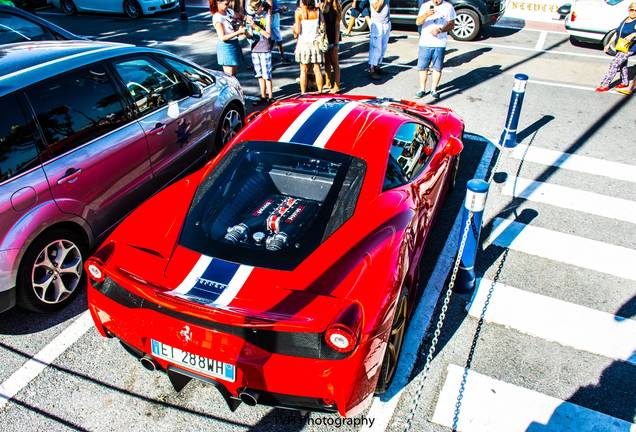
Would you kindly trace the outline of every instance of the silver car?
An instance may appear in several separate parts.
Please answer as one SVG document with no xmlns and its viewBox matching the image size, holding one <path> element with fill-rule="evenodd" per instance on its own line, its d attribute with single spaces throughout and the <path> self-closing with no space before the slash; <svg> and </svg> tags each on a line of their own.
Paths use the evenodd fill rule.
<svg viewBox="0 0 636 432">
<path fill-rule="evenodd" d="M 85 254 L 124 216 L 148 197 L 195 165 L 212 156 L 237 133 L 243 124 L 244 108 L 243 93 L 237 80 L 220 72 L 210 71 L 166 52 L 127 45 L 77 41 L 8 44 L 0 47 L 0 220 L 0 312 L 9 309 L 16 303 L 26 308 L 39 311 L 53 311 L 68 303 L 81 285 Z"/>
</svg>

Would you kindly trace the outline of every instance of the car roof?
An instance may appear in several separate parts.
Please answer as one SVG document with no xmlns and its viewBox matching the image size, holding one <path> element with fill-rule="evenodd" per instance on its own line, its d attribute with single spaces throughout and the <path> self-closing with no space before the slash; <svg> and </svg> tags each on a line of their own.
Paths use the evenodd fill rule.
<svg viewBox="0 0 636 432">
<path fill-rule="evenodd" d="M 34 14 L 15 7 L 4 5 L 0 5 L 0 13 L 18 16 L 31 21 L 46 28 L 62 38 L 68 40 L 82 40 L 86 38 L 76 35 L 71 32 L 60 27 Z"/>
<path fill-rule="evenodd" d="M 26 42 L 4 45 L 0 45 L 0 92 L 0 96 L 72 69 L 128 53 L 153 52 L 161 53 L 161 51 L 148 48 L 141 48 L 126 44 L 84 41 L 50 41 Z"/>
</svg>

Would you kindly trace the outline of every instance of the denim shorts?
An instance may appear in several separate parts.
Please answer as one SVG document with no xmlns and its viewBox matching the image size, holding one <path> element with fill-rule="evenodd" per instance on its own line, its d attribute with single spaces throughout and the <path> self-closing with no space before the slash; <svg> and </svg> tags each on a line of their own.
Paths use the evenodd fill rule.
<svg viewBox="0 0 636 432">
<path fill-rule="evenodd" d="M 432 62 L 432 69 L 437 71 L 441 71 L 443 66 L 445 51 L 445 47 L 429 47 L 419 46 L 418 59 L 416 70 L 428 70 Z"/>
</svg>

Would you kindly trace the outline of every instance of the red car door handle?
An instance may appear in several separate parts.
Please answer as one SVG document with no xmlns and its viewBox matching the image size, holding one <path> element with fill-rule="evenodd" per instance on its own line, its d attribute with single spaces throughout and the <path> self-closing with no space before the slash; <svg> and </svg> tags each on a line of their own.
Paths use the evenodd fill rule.
<svg viewBox="0 0 636 432">
<path fill-rule="evenodd" d="M 57 184 L 72 183 L 77 179 L 82 172 L 82 169 L 76 169 L 72 168 L 67 170 L 64 176 L 59 179 L 58 178 Z"/>
<path fill-rule="evenodd" d="M 160 122 L 157 122 L 154 127 L 154 128 L 147 133 L 150 135 L 161 135 L 164 131 L 166 127 L 166 125 Z"/>
</svg>

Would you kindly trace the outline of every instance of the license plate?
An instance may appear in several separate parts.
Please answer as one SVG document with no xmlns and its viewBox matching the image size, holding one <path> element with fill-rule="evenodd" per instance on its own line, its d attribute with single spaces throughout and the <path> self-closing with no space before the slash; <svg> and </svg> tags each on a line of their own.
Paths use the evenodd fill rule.
<svg viewBox="0 0 636 432">
<path fill-rule="evenodd" d="M 236 374 L 234 365 L 226 363 L 216 360 L 200 356 L 196 354 L 190 353 L 155 340 L 151 338 L 151 346 L 152 354 L 157 357 L 168 361 L 182 367 L 202 374 L 206 376 L 222 379 L 234 383 Z"/>
</svg>

